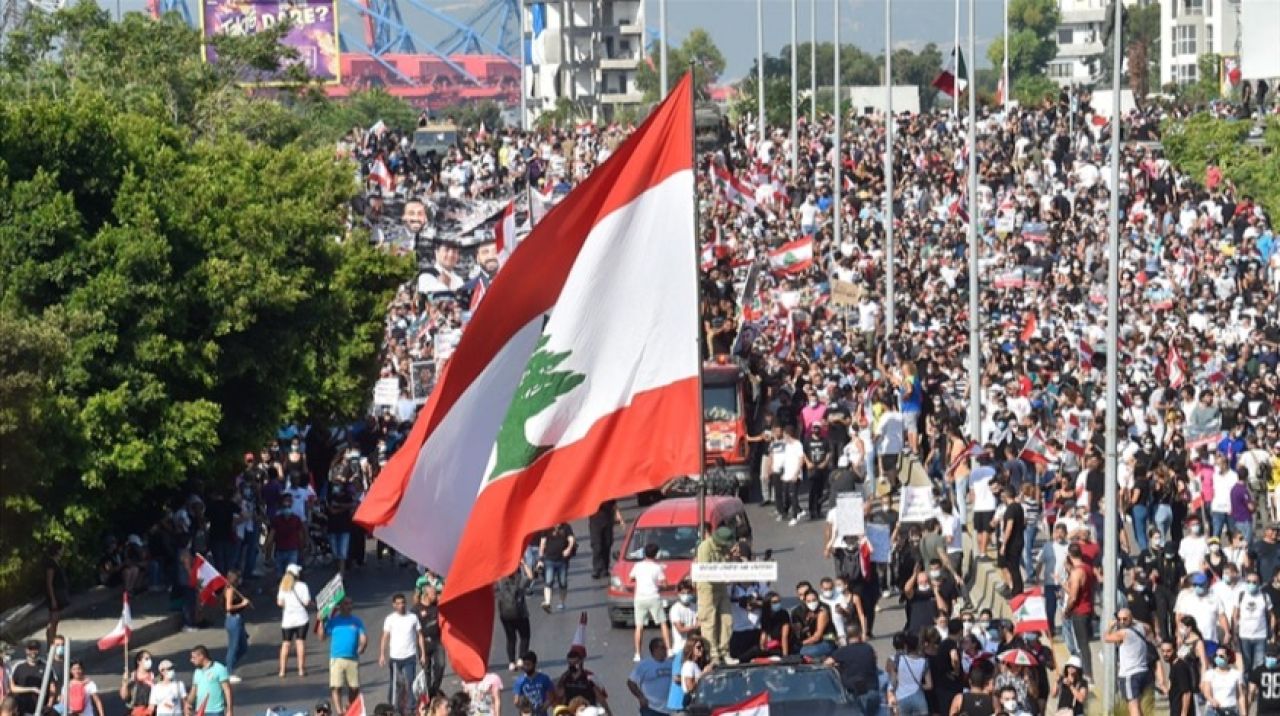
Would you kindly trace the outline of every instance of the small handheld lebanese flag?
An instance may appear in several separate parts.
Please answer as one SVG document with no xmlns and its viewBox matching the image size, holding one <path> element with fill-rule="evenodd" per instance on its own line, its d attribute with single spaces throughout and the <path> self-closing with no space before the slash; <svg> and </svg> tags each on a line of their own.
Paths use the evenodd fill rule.
<svg viewBox="0 0 1280 716">
<path fill-rule="evenodd" d="M 712 710 L 711 716 L 769 716 L 770 711 L 769 704 L 769 695 L 768 690 L 738 703 L 722 707 Z"/>
<path fill-rule="evenodd" d="M 123 599 L 122 614 L 115 627 L 106 635 L 99 640 L 97 644 L 100 651 L 107 651 L 121 645 L 128 640 L 131 633 L 132 621 L 128 592 L 124 592 Z"/>
<path fill-rule="evenodd" d="M 1013 613 L 1012 618 L 1015 633 L 1039 632 L 1044 633 L 1048 631 L 1049 625 L 1043 593 L 1039 587 L 1035 587 L 1013 597 L 1010 601 L 1009 605 Z"/>
<path fill-rule="evenodd" d="M 365 703 L 364 705 L 363 694 L 358 694 L 352 701 L 345 712 L 344 716 L 366 716 Z"/>
<path fill-rule="evenodd" d="M 675 475 L 696 473 L 702 467 L 697 293 L 698 259 L 694 228 L 693 86 L 688 74 L 636 132 L 532 230 L 493 281 L 404 444 L 378 476 L 354 519 L 406 556 L 447 577 L 448 587 L 439 606 L 445 650 L 464 682 L 485 676 L 495 613 L 492 585 L 515 568 L 530 534 L 593 513 L 603 501 L 658 487 Z"/>
<path fill-rule="evenodd" d="M 227 582 L 224 576 L 212 565 L 205 560 L 203 556 L 196 554 L 191 571 L 191 583 L 197 590 L 201 604 L 210 605 L 216 602 L 216 593 L 227 586 Z"/>
<path fill-rule="evenodd" d="M 511 200 L 502 210 L 495 226 L 495 241 L 498 257 L 499 267 L 505 264 L 507 260 L 515 249 L 518 242 L 516 238 L 515 201 Z"/>
<path fill-rule="evenodd" d="M 805 237 L 790 242 L 770 252 L 769 257 L 770 270 L 775 273 L 791 274 L 803 272 L 814 264 L 813 237 Z"/>
<path fill-rule="evenodd" d="M 1019 456 L 1022 460 L 1033 463 L 1047 465 L 1049 461 L 1047 455 L 1047 448 L 1044 437 L 1039 429 L 1034 429 L 1030 433 L 1021 450 Z"/>
<path fill-rule="evenodd" d="M 207 696 L 203 699 L 202 699 L 198 708 L 195 716 L 205 716 L 209 696 Z"/>
<path fill-rule="evenodd" d="M 571 641 L 570 650 L 576 647 L 580 647 L 585 658 L 586 652 L 586 630 L 588 622 L 588 613 L 584 610 L 580 615 L 579 621 Z"/>
<path fill-rule="evenodd" d="M 390 172 L 383 158 L 380 155 L 373 163 L 370 169 L 369 177 L 381 186 L 384 191 L 393 191 L 395 186 L 395 181 L 394 177 Z"/>
</svg>

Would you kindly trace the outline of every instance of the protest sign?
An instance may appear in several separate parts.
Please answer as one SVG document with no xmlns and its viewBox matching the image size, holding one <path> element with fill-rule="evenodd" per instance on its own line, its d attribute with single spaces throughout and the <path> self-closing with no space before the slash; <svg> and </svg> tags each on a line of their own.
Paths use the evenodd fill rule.
<svg viewBox="0 0 1280 716">
<path fill-rule="evenodd" d="M 860 302 L 863 290 L 861 286 L 852 282 L 839 280 L 831 280 L 831 304 L 838 306 L 851 307 L 856 305 Z"/>
<path fill-rule="evenodd" d="M 289 2 L 271 2 L 236 0 L 202 0 L 199 21 L 205 41 L 201 43 L 204 60 L 210 64 L 218 62 L 218 53 L 211 38 L 221 35 L 241 37 L 254 35 L 287 24 L 290 28 L 279 43 L 297 52 L 296 64 L 300 64 L 311 78 L 325 84 L 338 84 L 342 80 L 338 34 L 337 0 L 293 0 Z M 238 80 L 245 84 L 269 85 L 282 83 L 289 68 L 283 64 L 274 71 L 242 69 Z"/>
<path fill-rule="evenodd" d="M 399 379 L 394 377 L 380 378 L 375 385 L 373 402 L 375 406 L 386 406 L 393 407 L 397 405 L 400 395 L 400 390 Z"/>
<path fill-rule="evenodd" d="M 462 333 L 460 329 L 454 328 L 447 328 L 439 331 L 435 337 L 434 354 L 437 362 L 442 363 L 448 360 L 456 348 L 460 340 Z"/>
<path fill-rule="evenodd" d="M 436 365 L 434 361 L 416 361 L 411 364 L 411 387 L 412 399 L 416 402 L 424 402 L 434 388 L 436 377 Z"/>
<path fill-rule="evenodd" d="M 318 609 L 317 618 L 320 622 L 328 619 L 345 596 L 345 589 L 341 573 L 338 573 L 324 586 L 316 596 L 315 601 Z"/>
<path fill-rule="evenodd" d="M 693 582 L 700 582 L 731 583 L 736 582 L 772 582 L 777 580 L 777 561 L 748 561 L 739 562 L 693 563 L 691 570 L 690 577 Z"/>
<path fill-rule="evenodd" d="M 888 564 L 890 560 L 892 548 L 891 537 L 891 531 L 888 525 L 877 523 L 867 523 L 866 528 L 866 536 L 872 550 L 871 557 L 873 563 Z"/>
<path fill-rule="evenodd" d="M 864 517 L 864 501 L 862 495 L 853 493 L 838 494 L 836 505 L 835 539 L 837 544 L 846 536 L 865 534 Z"/>
<path fill-rule="evenodd" d="M 907 486 L 902 488 L 901 495 L 900 521 L 904 523 L 913 523 L 924 522 L 937 515 L 931 487 L 919 487 Z"/>
</svg>

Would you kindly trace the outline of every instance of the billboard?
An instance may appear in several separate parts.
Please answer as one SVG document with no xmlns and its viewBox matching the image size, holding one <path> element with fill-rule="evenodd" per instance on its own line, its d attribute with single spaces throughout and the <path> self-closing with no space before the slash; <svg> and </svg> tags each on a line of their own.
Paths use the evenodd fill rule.
<svg viewBox="0 0 1280 716">
<path fill-rule="evenodd" d="M 322 83 L 335 84 L 341 82 L 341 69 L 336 0 L 295 0 L 291 2 L 236 0 L 202 0 L 200 18 L 202 33 L 205 39 L 203 54 L 206 62 L 218 62 L 217 53 L 209 39 L 219 35 L 245 36 L 268 30 L 287 22 L 291 27 L 280 42 L 298 52 L 297 62 L 305 67 L 309 76 Z M 280 80 L 280 73 L 249 71 L 240 80 L 245 83 L 270 85 Z"/>
</svg>

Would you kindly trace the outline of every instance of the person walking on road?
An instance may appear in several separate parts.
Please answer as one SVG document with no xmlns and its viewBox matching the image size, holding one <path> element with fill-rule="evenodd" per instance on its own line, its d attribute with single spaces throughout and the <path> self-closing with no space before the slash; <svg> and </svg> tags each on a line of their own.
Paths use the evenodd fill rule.
<svg viewBox="0 0 1280 716">
<path fill-rule="evenodd" d="M 426 652 L 417 615 L 409 612 L 405 595 L 397 593 L 392 598 L 393 611 L 384 619 L 379 649 L 379 665 L 384 668 L 390 665 L 390 679 L 388 689 L 388 701 L 403 713 L 402 700 L 406 706 L 413 702 L 411 690 L 415 679 L 416 667 Z"/>
<path fill-rule="evenodd" d="M 558 611 L 563 611 L 567 597 L 569 561 L 576 552 L 577 542 L 571 527 L 566 523 L 562 523 L 545 533 L 540 543 L 539 556 L 544 568 L 544 594 L 542 609 L 549 614 L 552 610 L 552 602 L 553 590 L 559 597 Z"/>
<path fill-rule="evenodd" d="M 329 666 L 329 678 L 330 696 L 335 713 L 344 713 L 360 694 L 359 657 L 367 648 L 367 634 L 362 620 L 352 614 L 352 600 L 345 596 L 338 606 L 338 614 L 330 617 L 324 624 L 324 638 L 330 642 Z M 347 699 L 344 705 L 342 698 L 342 692 L 345 687 Z"/>
<path fill-rule="evenodd" d="M 829 666 L 836 666 L 845 689 L 854 700 L 856 711 L 862 716 L 876 716 L 880 708 L 880 699 L 877 656 L 873 647 L 865 641 L 862 628 L 859 624 L 851 624 L 846 628 L 847 643 L 826 658 L 825 663 Z"/>
<path fill-rule="evenodd" d="M 1118 610 L 1116 618 L 1108 627 L 1102 638 L 1104 642 L 1118 646 L 1118 675 L 1120 690 L 1120 696 L 1126 703 L 1130 716 L 1141 716 L 1144 693 L 1153 686 L 1153 675 L 1146 662 L 1148 636 L 1143 633 L 1141 624 L 1134 621 L 1132 613 L 1128 608 Z"/>
<path fill-rule="evenodd" d="M 428 584 L 422 587 L 415 613 L 419 620 L 424 647 L 422 666 L 426 672 L 427 693 L 432 696 L 439 695 L 445 667 L 446 654 L 442 641 L 438 604 L 438 591 L 435 586 Z"/>
<path fill-rule="evenodd" d="M 1082 670 L 1086 679 L 1092 679 L 1092 663 L 1089 645 L 1097 579 L 1092 567 L 1084 557 L 1079 543 L 1072 543 L 1068 550 L 1068 564 L 1070 570 L 1066 586 L 1066 598 L 1064 611 L 1067 616 L 1067 623 L 1063 626 L 1071 632 L 1074 638 L 1068 641 L 1068 646 L 1074 643 L 1076 648 L 1073 654 L 1080 657 L 1082 664 Z"/>
<path fill-rule="evenodd" d="M 590 541 L 592 552 L 592 579 L 599 579 L 608 575 L 614 539 L 614 524 L 618 525 L 625 534 L 626 524 L 615 500 L 608 500 L 601 504 L 596 512 L 592 514 L 589 520 Z"/>
<path fill-rule="evenodd" d="M 190 652 L 190 659 L 195 669 L 192 680 L 192 686 L 187 698 L 185 712 L 193 714 L 202 712 L 204 716 L 234 716 L 234 701 L 228 672 L 225 666 L 212 660 L 208 650 L 204 645 L 198 645 Z"/>
<path fill-rule="evenodd" d="M 312 604 L 312 598 L 307 584 L 301 580 L 302 566 L 290 563 L 286 568 L 277 593 L 277 604 L 282 610 L 281 628 L 282 638 L 279 654 L 278 674 L 279 678 L 285 678 L 290 647 L 292 645 L 296 653 L 298 676 L 306 677 L 305 643 L 309 621 L 308 609 Z"/>
<path fill-rule="evenodd" d="M 240 683 L 241 678 L 235 674 L 235 668 L 248 649 L 249 639 L 244 620 L 244 612 L 252 607 L 251 601 L 240 592 L 241 574 L 239 570 L 233 569 L 226 573 L 227 586 L 223 593 L 225 616 L 224 624 L 227 635 L 228 643 L 225 664 L 233 684 Z"/>
<path fill-rule="evenodd" d="M 495 588 L 498 615 L 501 622 L 505 637 L 506 652 L 510 671 L 515 672 L 521 665 L 517 657 L 528 650 L 531 632 L 526 590 L 531 579 L 527 565 L 521 561 L 513 573 L 499 581 Z"/>
</svg>

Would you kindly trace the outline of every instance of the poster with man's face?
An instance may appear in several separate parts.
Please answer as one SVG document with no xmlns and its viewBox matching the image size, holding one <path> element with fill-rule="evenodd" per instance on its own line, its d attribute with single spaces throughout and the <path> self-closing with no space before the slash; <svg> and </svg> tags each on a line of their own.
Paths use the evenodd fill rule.
<svg viewBox="0 0 1280 716">
<path fill-rule="evenodd" d="M 436 380 L 436 365 L 434 361 L 419 361 L 411 363 L 411 388 L 413 401 L 425 402 L 434 388 Z"/>
</svg>

